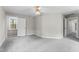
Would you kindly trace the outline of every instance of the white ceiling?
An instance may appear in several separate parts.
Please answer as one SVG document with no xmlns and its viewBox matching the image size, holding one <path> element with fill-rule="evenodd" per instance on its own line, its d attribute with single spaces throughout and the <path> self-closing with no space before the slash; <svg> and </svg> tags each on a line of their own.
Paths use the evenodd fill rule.
<svg viewBox="0 0 79 59">
<path fill-rule="evenodd" d="M 47 14 L 56 13 L 63 13 L 61 14 L 65 13 L 68 13 L 74 11 L 79 10 L 79 6 L 41 6 L 41 13 L 45 13 L 43 14 L 49 13 Z M 33 6 L 3 6 L 3 10 L 4 9 L 6 13 L 14 14 L 25 15 L 35 15 L 35 12 L 33 11 L 35 11 Z"/>
</svg>

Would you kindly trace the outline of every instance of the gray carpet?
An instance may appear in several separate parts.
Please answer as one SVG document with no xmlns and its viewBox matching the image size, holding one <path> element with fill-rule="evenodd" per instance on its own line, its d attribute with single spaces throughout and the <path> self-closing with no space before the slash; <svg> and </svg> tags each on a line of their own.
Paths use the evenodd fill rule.
<svg viewBox="0 0 79 59">
<path fill-rule="evenodd" d="M 79 42 L 66 38 L 60 39 L 53 39 L 41 38 L 33 35 L 31 36 L 17 37 L 11 37 L 5 40 L 5 41 L 1 47 L 0 46 L 0 51 L 3 52 L 78 52 L 79 50 Z"/>
</svg>

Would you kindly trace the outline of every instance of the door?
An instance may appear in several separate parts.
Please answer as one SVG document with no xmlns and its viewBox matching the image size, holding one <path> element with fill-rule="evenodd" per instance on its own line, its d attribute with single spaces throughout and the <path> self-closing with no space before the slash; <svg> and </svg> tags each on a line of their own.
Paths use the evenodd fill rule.
<svg viewBox="0 0 79 59">
<path fill-rule="evenodd" d="M 17 36 L 25 36 L 26 34 L 26 19 L 24 18 L 18 18 L 17 23 Z"/>
</svg>

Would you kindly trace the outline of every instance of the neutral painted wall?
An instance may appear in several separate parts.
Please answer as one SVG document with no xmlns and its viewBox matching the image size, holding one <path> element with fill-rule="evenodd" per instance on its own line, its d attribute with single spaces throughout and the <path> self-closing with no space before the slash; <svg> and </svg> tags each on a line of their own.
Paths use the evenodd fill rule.
<svg viewBox="0 0 79 59">
<path fill-rule="evenodd" d="M 63 36 L 63 19 L 62 14 L 44 14 L 40 16 L 33 16 L 35 17 L 31 16 L 26 16 L 26 21 L 23 21 L 19 23 L 20 24 L 19 26 L 20 26 L 19 28 L 20 30 L 21 28 L 24 30 L 21 31 L 20 32 L 24 31 L 23 34 L 25 31 L 26 30 L 26 35 L 30 35 L 34 34 L 42 37 L 49 38 L 62 38 Z M 26 26 L 27 27 L 24 29 L 22 27 L 23 26 L 25 26 L 26 25 L 24 25 L 21 26 L 20 27 L 21 24 L 20 23 L 25 24 L 27 25 Z M 24 23 L 24 22 L 25 22 L 26 23 Z"/>
<path fill-rule="evenodd" d="M 63 36 L 63 18 L 61 14 L 44 14 L 46 15 L 36 16 L 36 27 L 35 34 L 42 37 L 49 38 L 62 38 Z"/>
<path fill-rule="evenodd" d="M 26 19 L 26 35 L 30 35 L 34 34 L 34 20 L 32 16 L 27 16 Z"/>
<path fill-rule="evenodd" d="M 43 15 L 42 18 L 42 25 L 43 23 L 42 28 L 43 36 L 42 34 L 43 37 L 54 38 L 62 38 L 63 36 L 63 18 L 61 14 L 50 14 L 46 15 Z"/>
<path fill-rule="evenodd" d="M 5 24 L 6 24 L 5 14 L 1 6 L 0 9 L 0 47 L 4 41 L 6 37 L 6 28 Z"/>
<path fill-rule="evenodd" d="M 40 36 L 42 36 L 42 16 L 35 16 L 34 19 L 34 31 L 35 35 Z"/>
</svg>

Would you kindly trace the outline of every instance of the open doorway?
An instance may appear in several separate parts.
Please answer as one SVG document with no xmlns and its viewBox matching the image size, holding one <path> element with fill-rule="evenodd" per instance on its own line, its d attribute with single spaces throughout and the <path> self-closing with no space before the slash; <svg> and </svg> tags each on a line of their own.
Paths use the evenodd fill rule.
<svg viewBox="0 0 79 59">
<path fill-rule="evenodd" d="M 65 16 L 63 20 L 63 27 L 64 33 L 64 37 L 75 38 L 79 38 L 78 33 L 79 32 L 78 29 L 78 17 L 76 16 L 68 16 L 70 17 Z"/>
<path fill-rule="evenodd" d="M 9 37 L 13 37 L 17 36 L 17 31 L 16 24 L 17 18 L 15 17 L 8 16 L 7 19 L 7 36 Z"/>
</svg>

